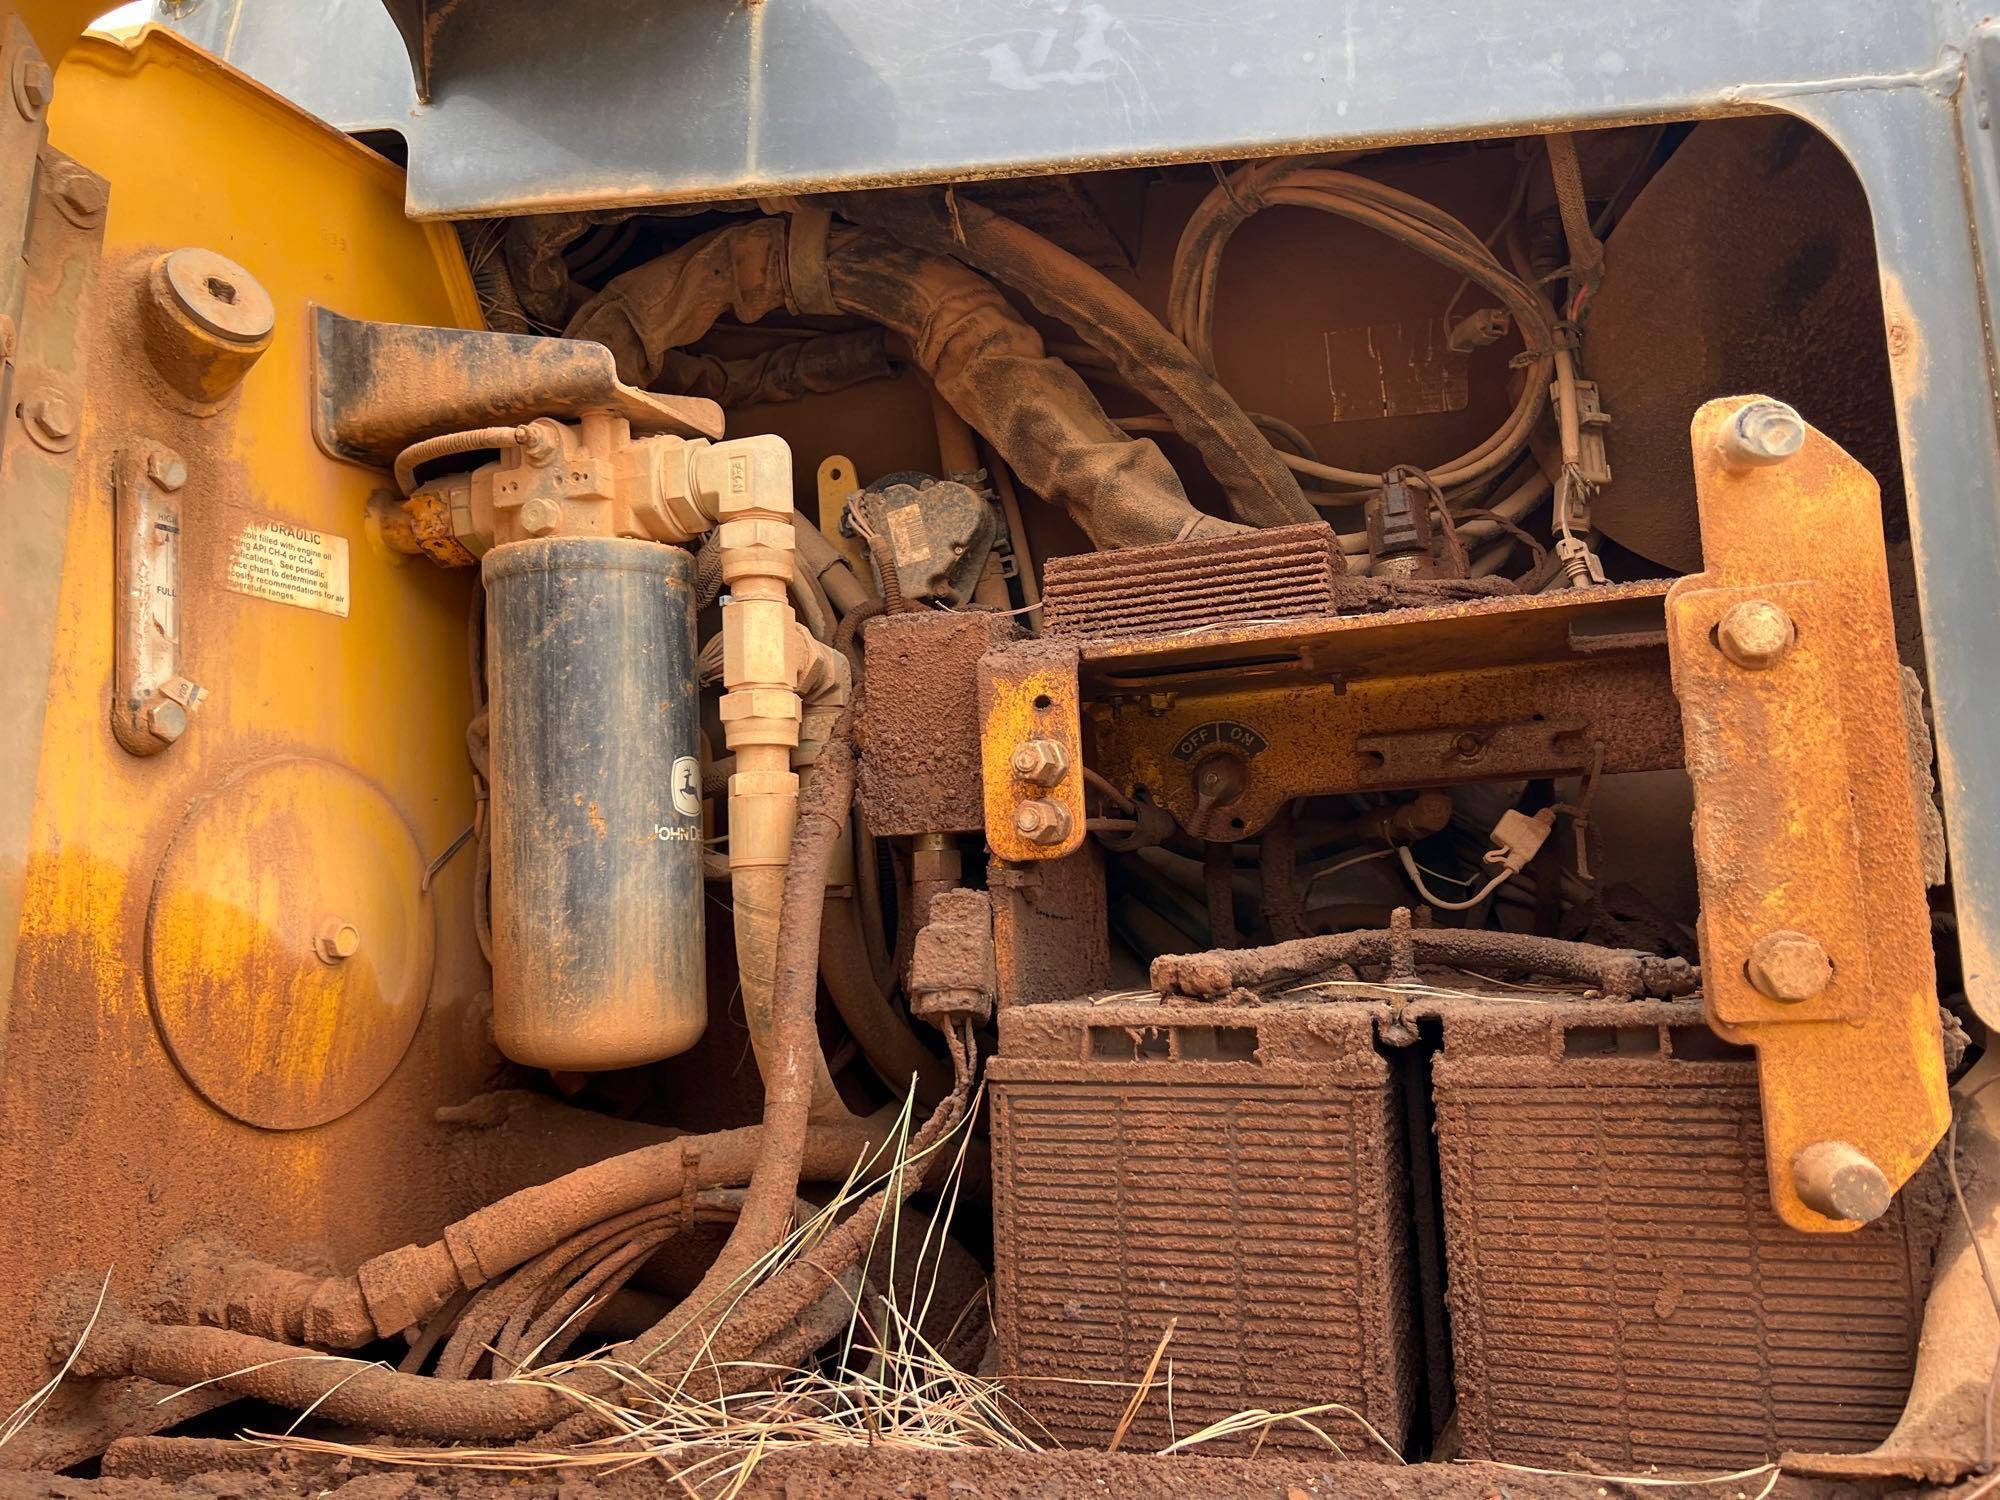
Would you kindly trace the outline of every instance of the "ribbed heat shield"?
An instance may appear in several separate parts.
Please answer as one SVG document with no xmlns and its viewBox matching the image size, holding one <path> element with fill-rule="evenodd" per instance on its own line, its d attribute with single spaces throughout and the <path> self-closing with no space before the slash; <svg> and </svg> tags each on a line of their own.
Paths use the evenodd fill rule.
<svg viewBox="0 0 2000 1500">
<path fill-rule="evenodd" d="M 1859 1451 L 1874 1446 L 1895 1425 L 1909 1386 L 1942 1202 L 1935 1163 L 1905 1188 L 1887 1217 L 1852 1234 L 1807 1235 L 1784 1226 L 1768 1204 L 1755 1067 L 1702 1027 L 1698 1005 L 1552 1006 L 1528 1018 L 1449 1010 L 1434 1076 L 1460 1429 L 1466 1456 L 1571 1468 L 1577 1454 L 1622 1469 L 1653 1463 L 1685 1470 L 1750 1467 L 1788 1450 Z"/>
<path fill-rule="evenodd" d="M 1145 1451 L 1253 1406 L 1276 1412 L 1335 1401 L 1353 1406 L 1399 1449 L 1408 1435 L 1418 1374 L 1399 1094 L 1372 1042 L 1372 1018 L 1358 1009 L 1268 1006 L 1220 1018 L 1212 1007 L 1056 1003 L 1003 1011 L 1001 1055 L 992 1061 L 996 1198 L 996 1314 L 1002 1375 L 1010 1391 L 1064 1444 L 1104 1445 L 1171 1323 L 1175 1326 L 1156 1380 L 1172 1365 L 1172 1431 L 1164 1390 L 1142 1405 L 1125 1446 Z M 1389 1457 L 1353 1420 L 1330 1413 L 1317 1418 L 1351 1456 Z M 1289 1423 L 1262 1432 L 1264 1446 L 1325 1450 L 1319 1438 Z M 1217 1449 L 1247 1452 L 1249 1438 Z"/>
<path fill-rule="evenodd" d="M 1193 541 L 1053 558 L 1044 567 L 1044 630 L 1048 636 L 1084 640 L 1169 634 L 1198 628 L 1335 614 L 1335 580 L 1342 572 L 1333 532 L 1323 524 L 1301 524 Z"/>
</svg>

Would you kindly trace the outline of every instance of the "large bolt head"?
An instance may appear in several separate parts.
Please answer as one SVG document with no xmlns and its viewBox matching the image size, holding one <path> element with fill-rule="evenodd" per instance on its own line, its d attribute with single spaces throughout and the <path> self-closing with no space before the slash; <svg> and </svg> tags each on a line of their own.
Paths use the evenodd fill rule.
<svg viewBox="0 0 2000 1500">
<path fill-rule="evenodd" d="M 1717 646 L 1730 661 L 1748 670 L 1764 670 L 1774 665 L 1788 653 L 1796 639 L 1796 628 L 1790 617 L 1780 606 L 1763 600 L 1748 600 L 1733 606 L 1717 624 L 1715 638 Z"/>
<path fill-rule="evenodd" d="M 1068 769 L 1067 753 L 1060 741 L 1036 736 L 1015 747 L 1010 758 L 1011 768 L 1018 777 L 1040 786 L 1049 787 L 1061 781 Z"/>
<path fill-rule="evenodd" d="M 537 496 L 525 502 L 519 508 L 517 519 L 522 531 L 530 537 L 542 537 L 552 533 L 561 525 L 562 509 L 556 501 Z"/>
<path fill-rule="evenodd" d="M 1745 406 L 1724 429 L 1720 441 L 1725 463 L 1734 468 L 1760 467 L 1782 463 L 1798 452 L 1803 443 L 1807 425 L 1795 410 L 1780 401 L 1757 401 Z"/>
<path fill-rule="evenodd" d="M 1054 845 L 1064 842 L 1068 836 L 1070 825 L 1069 813 L 1064 806 L 1053 801 L 1037 799 L 1023 802 L 1015 809 L 1014 822 L 1015 829 L 1031 842 L 1040 845 Z"/>
<path fill-rule="evenodd" d="M 166 449 L 154 449 L 147 454 L 146 469 L 148 476 L 159 489 L 170 492 L 179 490 L 186 483 L 187 473 L 185 462 L 178 454 Z"/>
<path fill-rule="evenodd" d="M 1806 934 L 1782 929 L 1761 936 L 1753 946 L 1746 962 L 1746 975 L 1753 986 L 1767 998 L 1784 1003 L 1797 1003 L 1812 999 L 1828 986 L 1832 973 L 1831 959 L 1822 944 Z"/>
<path fill-rule="evenodd" d="M 148 706 L 143 715 L 144 726 L 153 737 L 169 744 L 178 740 L 186 731 L 189 725 L 188 713 L 184 705 L 172 700 L 164 700 Z"/>
<path fill-rule="evenodd" d="M 47 63 L 39 58 L 28 58 L 20 65 L 15 76 L 15 90 L 17 106 L 26 119 L 38 121 L 46 111 L 53 97 L 53 73 Z"/>
<path fill-rule="evenodd" d="M 61 205 L 74 222 L 87 226 L 103 214 L 108 205 L 108 193 L 105 182 L 80 168 L 66 171 L 56 183 L 56 195 Z"/>
<path fill-rule="evenodd" d="M 49 391 L 34 398 L 28 405 L 26 414 L 33 426 L 47 439 L 60 442 L 73 437 L 76 430 L 75 412 L 66 395 L 59 391 Z"/>
<path fill-rule="evenodd" d="M 1856 1147 L 1842 1140 L 1817 1141 L 1803 1148 L 1793 1161 L 1794 1187 L 1802 1203 L 1830 1219 L 1871 1222 L 1886 1212 L 1893 1195 L 1883 1171 Z"/>
<path fill-rule="evenodd" d="M 352 922 L 339 919 L 328 919 L 322 926 L 315 940 L 315 951 L 321 960 L 329 964 L 338 964 L 352 957 L 360 947 L 360 932 Z"/>
</svg>

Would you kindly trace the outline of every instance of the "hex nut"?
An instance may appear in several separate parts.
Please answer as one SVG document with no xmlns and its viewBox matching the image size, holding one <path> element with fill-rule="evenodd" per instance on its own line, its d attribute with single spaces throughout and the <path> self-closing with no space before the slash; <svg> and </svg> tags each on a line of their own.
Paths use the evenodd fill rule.
<svg viewBox="0 0 2000 1500">
<path fill-rule="evenodd" d="M 1017 745 L 1011 754 L 1010 765 L 1016 776 L 1039 786 L 1052 787 L 1062 780 L 1068 769 L 1068 754 L 1060 741 L 1037 736 Z"/>
<path fill-rule="evenodd" d="M 1019 833 L 1031 842 L 1040 845 L 1053 845 L 1063 843 L 1068 837 L 1070 825 L 1069 813 L 1065 807 L 1053 801 L 1037 799 L 1023 802 L 1015 809 L 1014 826 Z"/>
<path fill-rule="evenodd" d="M 26 405 L 25 414 L 34 433 L 45 443 L 64 445 L 74 438 L 76 430 L 75 412 L 67 396 L 59 390 L 50 390 L 34 396 Z"/>
<path fill-rule="evenodd" d="M 25 119 L 32 121 L 41 119 L 52 101 L 54 80 L 52 70 L 44 60 L 38 57 L 30 56 L 24 58 L 14 72 L 14 90 L 17 107 Z"/>
<path fill-rule="evenodd" d="M 1779 605 L 1763 600 L 1747 600 L 1734 605 L 1717 624 L 1715 638 L 1718 648 L 1730 661 L 1747 670 L 1764 670 L 1773 666 L 1787 654 L 1796 641 L 1796 628 L 1790 616 Z"/>
<path fill-rule="evenodd" d="M 1725 462 L 1730 468 L 1764 467 L 1784 462 L 1798 452 L 1803 443 L 1807 426 L 1797 411 L 1785 403 L 1766 400 L 1753 402 L 1741 409 L 1720 435 L 1720 445 Z"/>
<path fill-rule="evenodd" d="M 1827 1140 L 1809 1144 L 1798 1152 L 1793 1162 L 1794 1189 L 1806 1206 L 1832 1220 L 1871 1222 L 1887 1211 L 1893 1195 L 1884 1173 L 1865 1153 L 1845 1141 Z"/>
<path fill-rule="evenodd" d="M 517 520 L 522 532 L 531 537 L 542 537 L 553 533 L 562 522 L 562 509 L 559 503 L 544 497 L 534 497 L 523 503 L 517 512 Z"/>
<path fill-rule="evenodd" d="M 154 703 L 143 712 L 143 723 L 148 733 L 163 742 L 170 744 L 178 740 L 187 730 L 189 723 L 187 709 L 181 704 L 170 699 Z"/>
<path fill-rule="evenodd" d="M 1810 1000 L 1826 988 L 1832 976 L 1832 961 L 1821 943 L 1806 934 L 1786 929 L 1764 934 L 1753 945 L 1745 965 L 1746 977 L 1757 991 L 1773 1001 L 1790 1004 Z"/>
<path fill-rule="evenodd" d="M 187 471 L 185 462 L 178 454 L 166 449 L 154 449 L 147 454 L 146 472 L 155 485 L 162 490 L 170 492 L 179 490 L 187 481 Z"/>
<path fill-rule="evenodd" d="M 94 175 L 80 168 L 73 167 L 66 170 L 55 183 L 55 197 L 66 216 L 81 227 L 90 227 L 102 216 L 108 205 L 108 191 L 105 183 Z"/>
<path fill-rule="evenodd" d="M 321 960 L 329 964 L 338 964 L 353 956 L 360 947 L 360 932 L 353 923 L 339 919 L 327 919 L 315 939 L 315 951 Z"/>
</svg>

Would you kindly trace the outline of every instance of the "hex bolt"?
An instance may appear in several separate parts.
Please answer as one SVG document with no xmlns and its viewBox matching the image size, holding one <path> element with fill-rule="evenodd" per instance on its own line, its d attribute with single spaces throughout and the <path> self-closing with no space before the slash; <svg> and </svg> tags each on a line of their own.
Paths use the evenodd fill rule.
<svg viewBox="0 0 2000 1500">
<path fill-rule="evenodd" d="M 1070 827 L 1069 811 L 1062 805 L 1052 801 L 1039 799 L 1022 802 L 1016 809 L 1013 822 L 1016 830 L 1031 842 L 1040 845 L 1054 845 L 1066 841 Z"/>
<path fill-rule="evenodd" d="M 75 436 L 75 413 L 66 395 L 59 391 L 52 390 L 35 396 L 28 404 L 25 413 L 34 431 L 46 442 L 59 445 L 67 442 Z"/>
<path fill-rule="evenodd" d="M 1764 934 L 1754 942 L 1745 964 L 1745 975 L 1756 990 L 1771 1000 L 1789 1004 L 1810 1000 L 1824 990 L 1832 976 L 1832 962 L 1821 942 L 1797 931 L 1779 930 Z"/>
<path fill-rule="evenodd" d="M 108 194 L 105 184 L 95 176 L 79 168 L 65 172 L 56 187 L 56 195 L 60 204 L 74 221 L 85 226 L 95 223 L 108 206 Z"/>
<path fill-rule="evenodd" d="M 16 70 L 14 82 L 17 107 L 25 119 L 32 121 L 39 120 L 52 102 L 53 88 L 53 73 L 47 63 L 38 57 L 30 57 L 23 61 Z"/>
<path fill-rule="evenodd" d="M 159 489 L 169 492 L 178 491 L 187 481 L 187 471 L 185 462 L 178 454 L 166 449 L 154 449 L 147 454 L 146 471 L 149 477 Z"/>
<path fill-rule="evenodd" d="M 1794 1188 L 1801 1201 L 1816 1212 L 1835 1220 L 1871 1222 L 1886 1212 L 1893 1195 L 1883 1171 L 1864 1153 L 1846 1141 L 1827 1140 L 1811 1143 L 1798 1152 L 1792 1164 Z"/>
<path fill-rule="evenodd" d="M 1062 780 L 1068 769 L 1067 752 L 1060 741 L 1037 736 L 1015 747 L 1010 758 L 1010 765 L 1015 774 L 1022 779 L 1044 787 L 1052 787 Z"/>
<path fill-rule="evenodd" d="M 143 715 L 144 727 L 152 736 L 166 744 L 174 743 L 185 733 L 189 725 L 188 713 L 184 705 L 172 700 L 163 700 L 147 707 Z"/>
<path fill-rule="evenodd" d="M 1784 462 L 1798 452 L 1803 443 L 1807 426 L 1797 411 L 1785 403 L 1767 400 L 1753 402 L 1743 408 L 1721 433 L 1720 446 L 1726 466 L 1737 469 L 1768 466 Z"/>
<path fill-rule="evenodd" d="M 536 497 L 528 500 L 520 506 L 517 517 L 518 523 L 524 533 L 531 537 L 540 537 L 548 535 L 557 529 L 562 519 L 562 509 L 559 503 L 543 497 Z"/>
<path fill-rule="evenodd" d="M 360 947 L 360 932 L 352 922 L 330 917 L 322 925 L 313 945 L 318 956 L 326 964 L 338 964 L 352 957 Z"/>
<path fill-rule="evenodd" d="M 1763 600 L 1749 600 L 1737 604 L 1727 611 L 1716 627 L 1715 640 L 1718 648 L 1730 661 L 1747 670 L 1764 670 L 1773 666 L 1787 654 L 1796 640 L 1796 628 L 1790 616 L 1779 605 Z"/>
</svg>

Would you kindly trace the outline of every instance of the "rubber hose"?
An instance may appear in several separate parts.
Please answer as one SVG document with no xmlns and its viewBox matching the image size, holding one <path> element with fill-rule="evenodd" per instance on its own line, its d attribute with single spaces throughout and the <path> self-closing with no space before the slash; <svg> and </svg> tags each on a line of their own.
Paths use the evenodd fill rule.
<svg viewBox="0 0 2000 1500">
<path fill-rule="evenodd" d="M 1235 399 L 1141 303 L 1084 261 L 1025 226 L 976 202 L 957 197 L 949 207 L 937 194 L 843 196 L 839 210 L 850 220 L 884 230 L 928 254 L 956 257 L 1022 293 L 1041 313 L 1064 322 L 1110 359 L 1123 380 L 1154 403 L 1176 431 L 1195 448 L 1241 520 L 1263 527 L 1318 520 L 1295 478 Z"/>
<path fill-rule="evenodd" d="M 1041 338 L 986 281 L 951 259 L 921 254 L 882 236 L 837 224 L 827 236 L 827 281 L 839 310 L 869 318 L 903 337 L 938 391 L 969 424 L 984 434 L 1030 489 L 1065 506 L 1098 547 L 1132 546 L 1230 532 L 1234 524 L 1201 514 L 1189 503 L 1176 474 L 1153 443 L 1130 439 L 1107 417 L 1075 371 L 1046 355 Z M 788 221 L 770 218 L 723 228 L 616 278 L 576 314 L 566 334 L 610 347 L 622 377 L 643 386 L 656 378 L 668 352 L 701 338 L 725 310 L 750 321 L 787 306 Z"/>
</svg>

